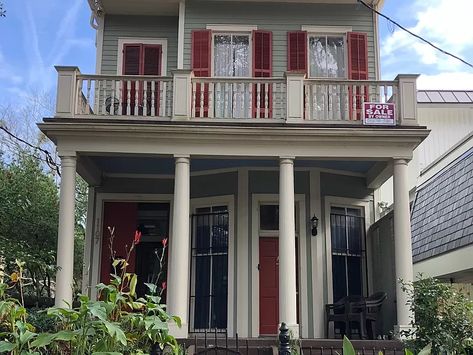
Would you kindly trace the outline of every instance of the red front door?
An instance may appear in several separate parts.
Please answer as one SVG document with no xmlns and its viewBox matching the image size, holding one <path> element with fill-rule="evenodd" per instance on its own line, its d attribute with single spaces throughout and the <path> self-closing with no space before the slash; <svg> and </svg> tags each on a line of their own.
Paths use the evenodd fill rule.
<svg viewBox="0 0 473 355">
<path fill-rule="evenodd" d="M 259 274 L 260 314 L 260 335 L 273 335 L 277 334 L 279 319 L 279 289 L 278 256 L 278 239 L 265 237 L 259 239 Z"/>
</svg>

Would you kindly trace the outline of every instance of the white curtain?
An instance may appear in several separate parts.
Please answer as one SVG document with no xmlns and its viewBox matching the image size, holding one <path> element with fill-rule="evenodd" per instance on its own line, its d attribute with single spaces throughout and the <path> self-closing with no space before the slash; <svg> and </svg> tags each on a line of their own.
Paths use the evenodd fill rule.
<svg viewBox="0 0 473 355">
<path fill-rule="evenodd" d="M 312 36 L 309 40 L 310 77 L 335 78 L 345 78 L 345 51 L 344 38 L 342 37 Z"/>
<path fill-rule="evenodd" d="M 216 35 L 214 38 L 214 76 L 219 77 L 250 77 L 249 49 L 249 35 Z M 248 86 L 239 83 L 233 84 L 222 84 L 215 84 L 215 100 L 214 104 L 215 108 L 215 117 L 224 118 L 243 118 L 248 116 L 249 108 L 248 106 L 249 102 Z"/>
</svg>

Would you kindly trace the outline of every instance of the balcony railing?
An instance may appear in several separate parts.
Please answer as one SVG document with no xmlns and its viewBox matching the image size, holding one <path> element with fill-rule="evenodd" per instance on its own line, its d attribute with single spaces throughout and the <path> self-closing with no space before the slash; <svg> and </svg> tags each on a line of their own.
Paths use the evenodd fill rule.
<svg viewBox="0 0 473 355">
<path fill-rule="evenodd" d="M 192 78 L 192 117 L 201 118 L 205 117 L 212 118 L 267 118 L 284 119 L 286 114 L 286 83 L 284 79 L 270 78 Z"/>
<path fill-rule="evenodd" d="M 176 70 L 171 77 L 100 75 L 82 75 L 76 67 L 58 67 L 58 91 L 56 117 L 102 118 L 107 117 L 134 119 L 201 120 L 226 120 L 230 119 L 260 122 L 267 120 L 276 120 L 288 122 L 361 124 L 363 102 L 395 103 L 397 125 L 416 125 L 416 75 L 399 75 L 394 81 L 306 79 L 304 74 L 296 73 L 287 73 L 284 78 L 208 78 L 194 77 L 191 70 Z"/>
</svg>

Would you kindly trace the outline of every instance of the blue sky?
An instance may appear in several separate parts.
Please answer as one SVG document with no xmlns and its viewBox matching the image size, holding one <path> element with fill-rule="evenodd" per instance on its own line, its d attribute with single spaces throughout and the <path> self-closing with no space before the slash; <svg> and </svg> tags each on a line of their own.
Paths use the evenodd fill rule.
<svg viewBox="0 0 473 355">
<path fill-rule="evenodd" d="M 0 105 L 16 100 L 33 91 L 47 92 L 54 91 L 56 84 L 56 74 L 53 65 L 76 65 L 85 73 L 95 73 L 95 32 L 89 25 L 90 12 L 86 0 L 2 0 L 7 11 L 7 18 L 0 18 Z M 380 23 L 382 66 L 383 79 L 393 79 L 397 73 L 423 73 L 419 81 L 419 88 L 473 89 L 473 69 L 466 66 L 426 46 L 403 32 L 388 25 L 386 21 L 381 18 Z M 383 12 L 407 27 L 431 40 L 445 49 L 453 52 L 473 62 L 473 32 L 471 28 L 471 15 L 473 11 L 473 0 L 386 0 Z"/>
</svg>

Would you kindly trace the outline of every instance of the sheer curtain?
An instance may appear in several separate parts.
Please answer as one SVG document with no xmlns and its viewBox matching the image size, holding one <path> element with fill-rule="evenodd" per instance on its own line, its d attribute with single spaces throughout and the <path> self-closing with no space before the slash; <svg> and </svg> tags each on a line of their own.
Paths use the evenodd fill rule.
<svg viewBox="0 0 473 355">
<path fill-rule="evenodd" d="M 214 76 L 219 77 L 250 77 L 249 49 L 249 35 L 231 35 L 223 34 L 214 36 Z M 249 99 L 248 87 L 243 84 L 237 83 L 233 84 L 227 83 L 217 83 L 214 88 L 215 92 L 215 117 L 228 118 L 241 118 L 246 116 L 245 113 L 249 111 L 248 105 Z"/>
</svg>

